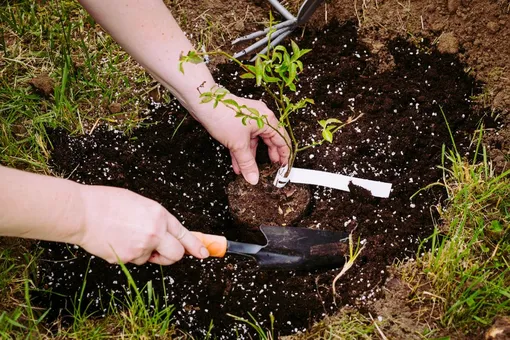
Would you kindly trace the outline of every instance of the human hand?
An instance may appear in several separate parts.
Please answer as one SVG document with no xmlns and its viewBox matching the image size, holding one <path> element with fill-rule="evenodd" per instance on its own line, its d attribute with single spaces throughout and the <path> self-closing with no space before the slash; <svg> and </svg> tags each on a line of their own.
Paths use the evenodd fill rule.
<svg viewBox="0 0 510 340">
<path fill-rule="evenodd" d="M 287 164 L 290 152 L 289 148 L 287 144 L 290 140 L 287 133 L 284 128 L 278 126 L 278 121 L 273 112 L 261 100 L 253 100 L 235 96 L 230 94 L 228 98 L 234 99 L 240 106 L 245 105 L 250 108 L 258 110 L 261 115 L 266 115 L 269 123 L 273 127 L 278 129 L 279 133 L 266 124 L 262 128 L 258 128 L 256 122 L 248 119 L 245 126 L 240 118 L 236 117 L 233 110 L 220 103 L 215 109 L 211 105 L 201 104 L 199 120 L 213 137 L 229 149 L 232 160 L 232 165 L 236 174 L 242 174 L 247 181 L 252 184 L 257 184 L 259 177 L 259 171 L 256 163 L 255 156 L 258 143 L 260 137 L 268 147 L 269 156 L 272 162 L 278 162 L 283 165 Z"/>
<path fill-rule="evenodd" d="M 186 252 L 198 258 L 205 258 L 209 256 L 208 251 L 198 239 L 194 236 L 172 215 L 158 203 L 125 189 L 102 186 L 89 186 L 83 185 L 80 190 L 84 206 L 84 220 L 76 243 L 90 253 L 100 257 L 111 263 L 121 262 L 126 263 L 130 262 L 140 265 L 148 261 L 154 263 L 164 265 L 170 265 L 180 260 Z"/>
</svg>

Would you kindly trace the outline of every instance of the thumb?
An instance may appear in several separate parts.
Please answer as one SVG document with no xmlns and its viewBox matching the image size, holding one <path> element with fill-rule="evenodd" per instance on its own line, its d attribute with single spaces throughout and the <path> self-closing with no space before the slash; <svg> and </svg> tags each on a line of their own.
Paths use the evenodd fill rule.
<svg viewBox="0 0 510 340">
<path fill-rule="evenodd" d="M 257 185 L 259 178 L 259 172 L 254 155 L 253 154 L 248 146 L 240 149 L 235 150 L 231 150 L 232 157 L 234 157 L 236 162 L 239 167 L 241 173 L 247 182 L 253 185 Z"/>
</svg>

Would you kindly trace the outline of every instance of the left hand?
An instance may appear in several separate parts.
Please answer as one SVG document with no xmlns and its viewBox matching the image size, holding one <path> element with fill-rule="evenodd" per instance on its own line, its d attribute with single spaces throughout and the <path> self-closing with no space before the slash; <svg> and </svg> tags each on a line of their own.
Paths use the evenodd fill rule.
<svg viewBox="0 0 510 340">
<path fill-rule="evenodd" d="M 260 130 L 255 121 L 249 119 L 246 126 L 242 124 L 241 118 L 235 117 L 234 111 L 220 103 L 216 108 L 212 108 L 212 105 L 204 104 L 200 104 L 200 121 L 210 134 L 213 137 L 229 149 L 232 159 L 232 165 L 236 174 L 242 174 L 246 181 L 254 185 L 258 183 L 259 175 L 259 171 L 256 163 L 255 156 L 258 143 L 260 137 L 268 147 L 269 156 L 272 162 L 278 162 L 282 165 L 287 165 L 290 152 L 287 142 L 291 141 L 283 127 L 278 128 L 278 121 L 273 112 L 261 100 L 253 100 L 235 96 L 230 94 L 229 97 L 233 99 L 240 105 L 245 105 L 251 108 L 257 109 L 261 115 L 266 115 L 270 125 L 278 129 L 280 134 L 266 124 Z"/>
</svg>

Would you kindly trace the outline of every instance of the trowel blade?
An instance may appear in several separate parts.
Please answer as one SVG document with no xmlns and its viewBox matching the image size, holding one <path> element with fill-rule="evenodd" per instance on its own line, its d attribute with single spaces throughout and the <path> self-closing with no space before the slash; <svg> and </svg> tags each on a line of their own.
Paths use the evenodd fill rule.
<svg viewBox="0 0 510 340">
<path fill-rule="evenodd" d="M 348 233 L 292 227 L 270 226 L 261 226 L 260 229 L 267 240 L 267 245 L 255 254 L 253 254 L 261 268 L 274 269 L 297 270 L 309 270 L 326 267 L 331 268 L 337 268 L 343 265 L 345 261 L 345 255 L 348 254 Z"/>
</svg>

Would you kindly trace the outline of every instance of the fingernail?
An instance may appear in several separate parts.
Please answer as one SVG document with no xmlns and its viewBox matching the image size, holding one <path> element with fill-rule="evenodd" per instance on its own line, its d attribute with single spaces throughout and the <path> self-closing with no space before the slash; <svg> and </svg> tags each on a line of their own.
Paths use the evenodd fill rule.
<svg viewBox="0 0 510 340">
<path fill-rule="evenodd" d="M 210 255 L 208 250 L 204 247 L 201 247 L 200 250 L 200 256 L 201 254 L 202 258 L 206 258 L 210 256 L 208 255 Z"/>
<path fill-rule="evenodd" d="M 258 183 L 258 174 L 254 173 L 248 173 L 245 178 L 250 184 L 255 185 Z"/>
</svg>

